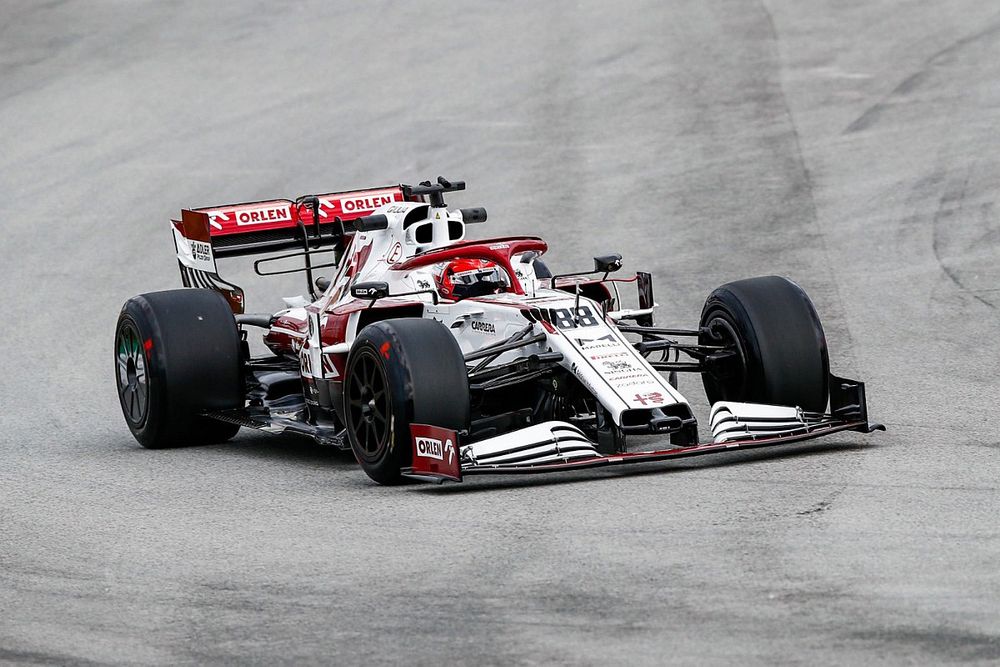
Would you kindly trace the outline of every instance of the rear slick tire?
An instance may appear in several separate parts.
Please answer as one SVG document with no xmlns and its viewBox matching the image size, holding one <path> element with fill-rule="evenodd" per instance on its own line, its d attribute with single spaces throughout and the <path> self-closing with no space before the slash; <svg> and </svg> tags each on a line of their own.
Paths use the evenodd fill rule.
<svg viewBox="0 0 1000 667">
<path fill-rule="evenodd" d="M 240 426 L 203 417 L 204 411 L 242 408 L 244 404 L 242 372 L 242 345 L 233 314 L 226 300 L 218 292 L 202 289 L 180 289 L 140 295 L 126 301 L 119 316 L 115 338 L 115 374 L 120 402 L 126 422 L 137 441 L 146 449 L 224 442 L 236 434 Z"/>
<path fill-rule="evenodd" d="M 767 276 L 736 281 L 723 285 L 711 293 L 702 310 L 700 343 L 711 345 L 727 344 L 736 347 L 737 358 L 721 372 L 702 374 L 707 397 L 711 403 L 723 400 L 799 407 L 809 412 L 825 412 L 829 396 L 829 360 L 826 338 L 818 315 L 808 295 L 798 285 L 783 277 Z"/>
</svg>

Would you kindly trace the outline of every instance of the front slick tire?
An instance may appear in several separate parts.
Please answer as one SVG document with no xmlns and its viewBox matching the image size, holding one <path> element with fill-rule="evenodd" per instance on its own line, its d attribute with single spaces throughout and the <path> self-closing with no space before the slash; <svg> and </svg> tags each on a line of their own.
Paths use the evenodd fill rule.
<svg viewBox="0 0 1000 667">
<path fill-rule="evenodd" d="M 230 307 L 219 293 L 202 289 L 182 289 L 144 294 L 128 300 L 120 313 L 115 334 L 115 376 L 123 415 L 136 440 L 145 448 L 162 448 L 185 445 L 218 443 L 232 438 L 239 429 L 238 425 L 218 421 L 201 416 L 205 411 L 241 408 L 244 403 L 240 336 Z"/>
<path fill-rule="evenodd" d="M 703 372 L 703 381 L 708 399 L 712 403 L 722 400 L 800 407 L 810 412 L 825 412 L 829 394 L 829 365 L 827 345 L 820 319 L 810 299 L 801 287 L 783 277 L 768 276 L 740 280 L 726 284 L 714 290 L 705 303 L 702 314 L 700 344 L 733 345 L 737 353 L 736 358 L 715 373 Z"/>
<path fill-rule="evenodd" d="M 353 343 L 346 367 L 344 394 L 344 413 L 347 433 L 354 455 L 369 477 L 380 484 L 393 485 L 403 482 L 401 470 L 412 465 L 411 423 L 427 424 L 458 431 L 467 429 L 470 414 L 468 377 L 463 355 L 453 335 L 438 321 L 412 318 L 400 318 L 374 323 L 364 328 Z"/>
</svg>

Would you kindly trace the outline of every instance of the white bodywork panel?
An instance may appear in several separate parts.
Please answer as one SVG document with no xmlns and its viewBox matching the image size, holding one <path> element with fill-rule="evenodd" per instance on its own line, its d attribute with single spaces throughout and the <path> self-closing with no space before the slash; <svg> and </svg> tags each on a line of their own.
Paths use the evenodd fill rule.
<svg viewBox="0 0 1000 667">
<path fill-rule="evenodd" d="M 217 269 L 211 243 L 188 239 L 178 230 L 176 226 L 172 226 L 177 256 L 181 264 L 187 268 L 212 274 L 217 274 Z"/>
<path fill-rule="evenodd" d="M 716 402 L 709 413 L 713 439 L 716 443 L 792 433 L 822 424 L 824 420 L 821 415 L 816 418 L 809 418 L 800 408 L 749 403 L 733 402 Z"/>
<path fill-rule="evenodd" d="M 584 458 L 590 458 L 598 455 L 596 448 L 577 427 L 565 422 L 557 421 L 548 421 L 461 447 L 461 462 L 476 465 L 532 465 L 541 463 L 562 462 Z"/>
</svg>

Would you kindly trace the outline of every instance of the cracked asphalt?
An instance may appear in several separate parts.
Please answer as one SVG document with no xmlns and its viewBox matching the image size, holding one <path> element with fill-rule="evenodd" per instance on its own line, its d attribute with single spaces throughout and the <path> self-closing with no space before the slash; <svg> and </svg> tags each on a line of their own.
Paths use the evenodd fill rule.
<svg viewBox="0 0 1000 667">
<path fill-rule="evenodd" d="M 1000 212 L 1000 13 L 994 3 L 968 1 L 856 3 L 724 0 L 505 3 L 32 2 L 0 2 L 0 201 L 3 322 L 0 341 L 0 662 L 14 664 L 432 664 L 994 664 L 1000 660 L 1000 382 Z M 691 326 L 710 290 L 728 280 L 755 275 L 786 274 L 811 293 L 826 327 L 834 372 L 867 382 L 871 415 L 890 430 L 868 437 L 850 434 L 788 448 L 538 479 L 478 479 L 450 487 L 377 488 L 348 457 L 308 443 L 246 432 L 224 446 L 147 452 L 136 445 L 121 418 L 112 377 L 112 336 L 119 307 L 131 295 L 180 285 L 167 221 L 179 208 L 420 180 L 441 174 L 469 182 L 453 205 L 488 207 L 487 235 L 542 234 L 557 269 L 586 268 L 595 254 L 622 252 L 628 269 L 652 271 L 662 325 Z M 250 310 L 277 309 L 299 282 L 254 280 L 248 261 L 230 260 L 222 274 L 249 288 Z M 698 378 L 683 377 L 680 386 L 704 418 L 707 409 Z"/>
</svg>

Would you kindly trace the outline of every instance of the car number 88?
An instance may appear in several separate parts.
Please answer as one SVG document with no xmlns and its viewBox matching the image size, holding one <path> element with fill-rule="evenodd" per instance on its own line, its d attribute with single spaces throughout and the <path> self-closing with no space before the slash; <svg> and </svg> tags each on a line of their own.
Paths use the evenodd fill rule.
<svg viewBox="0 0 1000 667">
<path fill-rule="evenodd" d="M 573 309 L 567 308 L 553 309 L 549 309 L 549 314 L 550 320 L 558 329 L 567 329 L 588 327 L 595 326 L 599 323 L 592 310 L 589 306 L 581 306 L 576 309 L 576 317 L 574 317 Z"/>
</svg>

